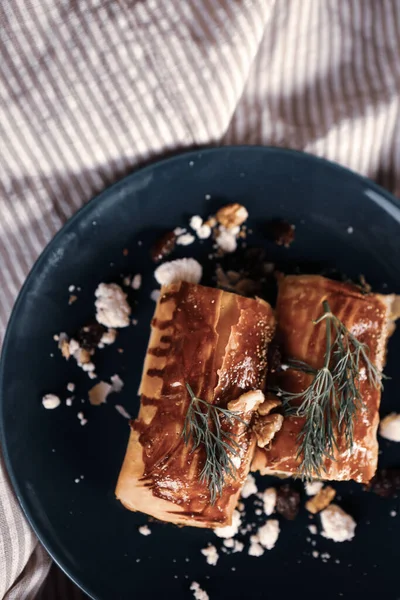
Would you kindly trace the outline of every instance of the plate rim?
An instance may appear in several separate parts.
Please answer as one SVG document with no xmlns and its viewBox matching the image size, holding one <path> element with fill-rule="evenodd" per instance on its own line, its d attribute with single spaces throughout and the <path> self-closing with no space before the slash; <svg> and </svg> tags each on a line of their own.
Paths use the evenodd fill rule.
<svg viewBox="0 0 400 600">
<path fill-rule="evenodd" d="M 41 530 L 36 523 L 35 511 L 30 509 L 26 503 L 18 481 L 18 476 L 14 470 L 8 446 L 4 417 L 5 397 L 4 389 L 5 377 L 5 370 L 4 366 L 9 342 L 20 306 L 27 290 L 36 273 L 47 259 L 49 253 L 68 229 L 74 225 L 96 202 L 100 202 L 111 193 L 115 193 L 129 181 L 139 175 L 143 175 L 155 169 L 181 161 L 185 157 L 191 159 L 223 152 L 234 153 L 243 151 L 270 154 L 280 154 L 284 157 L 291 157 L 316 162 L 357 179 L 382 196 L 398 209 L 400 209 L 400 200 L 390 192 L 372 180 L 336 162 L 304 151 L 276 146 L 240 144 L 236 145 L 199 147 L 195 149 L 178 151 L 171 156 L 164 157 L 160 156 L 142 166 L 133 167 L 132 171 L 104 189 L 84 203 L 61 227 L 45 246 L 31 267 L 13 305 L 7 324 L 0 355 L 0 432 L 1 446 L 6 472 L 21 509 L 31 528 L 52 559 L 71 581 L 93 600 L 99 600 L 100 596 L 96 595 L 67 567 L 62 564 L 63 559 L 58 550 L 53 547 L 52 536 Z"/>
</svg>

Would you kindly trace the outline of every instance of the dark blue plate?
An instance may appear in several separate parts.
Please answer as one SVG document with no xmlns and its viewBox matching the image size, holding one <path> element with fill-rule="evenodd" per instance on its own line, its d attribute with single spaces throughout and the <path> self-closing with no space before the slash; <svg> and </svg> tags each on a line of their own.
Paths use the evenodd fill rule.
<svg viewBox="0 0 400 600">
<path fill-rule="evenodd" d="M 295 522 L 281 521 L 281 535 L 275 548 L 257 559 L 241 553 L 228 556 L 221 552 L 217 567 L 207 565 L 199 549 L 218 541 L 212 532 L 152 522 L 150 537 L 139 535 L 138 528 L 148 518 L 125 510 L 114 498 L 114 489 L 129 434 L 128 424 L 111 405 L 118 401 L 134 416 L 138 408 L 137 392 L 154 304 L 149 296 L 155 285 L 149 249 L 163 231 L 186 225 L 191 214 L 209 215 L 217 205 L 238 200 L 248 208 L 254 237 L 247 242 L 264 246 L 271 259 L 334 267 L 354 278 L 362 273 L 375 290 L 400 292 L 400 213 L 398 201 L 375 184 L 333 164 L 296 152 L 260 147 L 234 147 L 188 153 L 144 168 L 111 187 L 77 213 L 48 246 L 32 271 L 15 306 L 4 345 L 1 368 L 1 435 L 8 469 L 21 505 L 43 544 L 68 575 L 95 599 L 191 598 L 190 583 L 195 579 L 208 591 L 211 599 L 295 598 L 300 594 L 310 598 L 372 598 L 381 593 L 385 600 L 399 598 L 400 518 L 390 517 L 390 512 L 399 508 L 397 501 L 381 499 L 353 484 L 339 484 L 340 504 L 358 520 L 355 540 L 338 545 L 317 535 L 313 547 L 307 525 L 311 522 L 304 509 Z M 57 350 L 52 335 L 63 330 L 72 333 L 93 316 L 93 293 L 99 281 L 118 281 L 121 274 L 143 273 L 143 287 L 131 296 L 138 325 L 121 331 L 117 344 L 97 354 L 97 372 L 104 379 L 118 372 L 126 383 L 122 394 L 99 408 L 80 403 L 92 382 L 72 362 L 66 363 Z M 382 415 L 398 408 L 400 337 L 397 333 L 390 342 L 387 374 L 393 378 L 387 382 L 382 404 Z M 296 226 L 296 239 L 289 251 L 266 241 L 264 226 L 267 219 L 283 216 Z M 66 386 L 70 380 L 77 383 L 75 406 L 46 411 L 41 404 L 42 394 L 51 391 L 67 397 Z M 382 465 L 400 465 L 400 446 L 382 441 Z M 183 248 L 173 256 L 194 255 L 207 262 L 211 241 Z M 81 286 L 77 302 L 68 307 L 69 285 Z M 82 409 L 89 423 L 82 428 L 76 415 Z M 325 562 L 312 556 L 313 550 L 331 555 Z M 269 480 L 259 480 L 259 488 L 267 487 Z"/>
</svg>

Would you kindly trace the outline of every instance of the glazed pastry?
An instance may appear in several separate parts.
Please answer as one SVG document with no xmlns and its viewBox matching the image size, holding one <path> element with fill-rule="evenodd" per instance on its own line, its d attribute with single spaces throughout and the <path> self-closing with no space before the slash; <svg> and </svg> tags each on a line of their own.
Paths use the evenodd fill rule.
<svg viewBox="0 0 400 600">
<path fill-rule="evenodd" d="M 200 527 L 213 527 L 229 525 L 242 487 L 248 473 L 256 442 L 256 436 L 252 429 L 253 413 L 262 400 L 267 368 L 267 349 L 275 329 L 275 319 L 271 306 L 262 300 L 246 298 L 220 290 L 184 282 L 163 286 L 156 309 L 140 387 L 141 401 L 139 416 L 131 425 L 130 439 L 116 489 L 116 496 L 128 509 L 143 512 L 164 521 Z M 199 479 L 205 460 L 205 450 L 201 445 L 193 451 L 191 443 L 186 444 L 182 434 L 190 400 L 188 383 L 195 395 L 208 403 L 237 411 L 242 420 L 230 424 L 222 418 L 222 428 L 233 436 L 239 447 L 237 456 L 232 456 L 235 472 L 226 475 L 222 490 L 213 503 L 207 483 Z"/>
<path fill-rule="evenodd" d="M 327 299 L 331 311 L 355 337 L 369 348 L 369 359 L 381 375 L 385 362 L 387 341 L 393 330 L 395 295 L 365 294 L 355 285 L 333 281 L 320 276 L 285 276 L 280 280 L 277 304 L 277 333 L 276 340 L 281 352 L 283 364 L 293 360 L 302 361 L 315 369 L 320 369 L 323 365 L 326 349 L 326 325 L 324 321 L 314 326 L 313 321 L 322 315 L 322 302 Z M 338 448 L 334 453 L 335 460 L 324 458 L 324 467 L 317 478 L 331 480 L 355 480 L 359 482 L 368 482 L 376 471 L 378 456 L 377 429 L 379 423 L 380 387 L 372 384 L 367 375 L 365 363 L 361 360 L 358 381 L 362 403 L 354 418 L 354 443 L 351 450 L 343 434 L 337 432 Z M 260 470 L 262 474 L 267 474 L 292 476 L 298 474 L 302 456 L 298 456 L 299 438 L 305 419 L 293 414 L 285 418 L 282 428 L 276 434 L 269 446 L 263 449 L 257 448 L 252 466 L 253 470 Z M 283 365 L 275 381 L 280 389 L 293 393 L 303 392 L 310 384 L 311 376 Z M 302 400 L 296 399 L 294 403 L 300 404 Z"/>
</svg>

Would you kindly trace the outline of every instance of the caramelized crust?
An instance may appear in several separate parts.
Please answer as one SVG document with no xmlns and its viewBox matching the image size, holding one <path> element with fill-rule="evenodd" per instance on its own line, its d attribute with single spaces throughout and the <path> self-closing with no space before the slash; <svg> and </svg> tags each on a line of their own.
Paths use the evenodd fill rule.
<svg viewBox="0 0 400 600">
<path fill-rule="evenodd" d="M 208 486 L 198 480 L 205 461 L 204 449 L 200 447 L 193 452 L 185 444 L 181 434 L 190 399 L 184 383 L 189 383 L 197 397 L 223 407 L 246 392 L 264 388 L 267 365 L 267 347 L 274 333 L 275 321 L 271 306 L 260 299 L 250 299 L 216 289 L 181 282 L 163 287 L 156 309 L 140 387 L 141 405 L 138 419 L 131 424 L 130 439 L 116 489 L 116 496 L 128 509 L 146 513 L 161 520 L 200 527 L 212 527 L 229 525 L 241 488 L 248 473 L 256 439 L 250 428 L 238 422 L 230 427 L 226 422 L 221 426 L 235 434 L 240 447 L 239 456 L 234 458 L 237 471 L 235 478 L 227 476 L 222 496 L 211 506 Z M 244 415 L 246 422 L 251 420 L 252 410 Z"/>
<path fill-rule="evenodd" d="M 281 347 L 283 359 L 293 358 L 307 363 L 317 369 L 322 367 L 325 353 L 325 324 L 314 325 L 312 321 L 322 315 L 322 301 L 328 300 L 331 310 L 358 339 L 369 347 L 371 361 L 382 371 L 385 361 L 387 340 L 393 328 L 391 310 L 395 295 L 362 294 L 357 286 L 337 282 L 318 276 L 286 276 L 280 281 L 277 305 L 277 317 L 278 323 L 277 340 Z M 378 446 L 376 435 L 379 419 L 380 391 L 370 384 L 363 367 L 360 371 L 360 388 L 363 404 L 354 423 L 354 444 L 352 452 L 347 449 L 345 440 L 339 437 L 339 447 L 335 461 L 325 459 L 326 472 L 321 472 L 326 480 L 346 480 L 353 479 L 359 482 L 368 482 L 374 474 L 377 466 Z M 270 446 L 264 449 L 257 448 L 252 466 L 253 470 L 260 470 L 262 474 L 272 474 L 283 473 L 289 476 L 296 474 L 302 458 L 296 459 L 298 444 L 297 440 L 305 420 L 296 416 L 285 417 L 281 430 L 277 432 Z M 282 389 L 292 392 L 302 392 L 310 383 L 310 376 L 288 369 L 280 373 L 278 383 Z"/>
</svg>

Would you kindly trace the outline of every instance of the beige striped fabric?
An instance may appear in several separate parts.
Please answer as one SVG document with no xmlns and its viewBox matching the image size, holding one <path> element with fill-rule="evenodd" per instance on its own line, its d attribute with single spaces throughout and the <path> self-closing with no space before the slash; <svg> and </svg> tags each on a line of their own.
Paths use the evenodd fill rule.
<svg viewBox="0 0 400 600">
<path fill-rule="evenodd" d="M 371 177 L 390 190 L 400 192 L 400 0 L 3 0 L 0 5 L 0 333 L 2 337 L 14 300 L 34 260 L 67 218 L 91 197 L 150 157 L 162 156 L 164 152 L 205 144 L 260 143 L 297 148 L 326 157 Z M 0 598 L 24 600 L 37 597 L 51 563 L 22 516 L 0 463 Z M 81 597 L 56 568 L 39 595 L 43 600 Z"/>
</svg>

